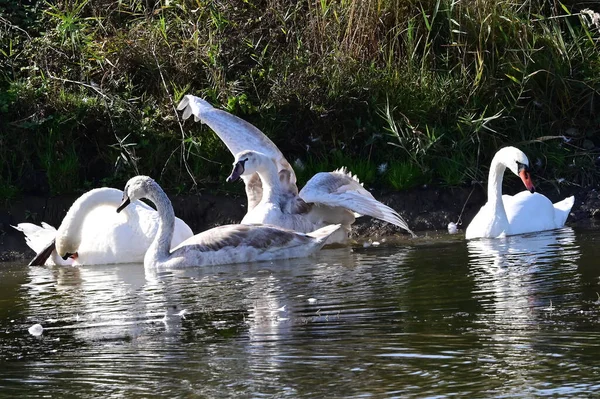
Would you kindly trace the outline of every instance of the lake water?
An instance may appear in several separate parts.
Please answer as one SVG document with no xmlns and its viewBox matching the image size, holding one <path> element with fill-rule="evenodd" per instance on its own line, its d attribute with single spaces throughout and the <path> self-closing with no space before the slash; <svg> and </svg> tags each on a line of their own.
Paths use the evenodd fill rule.
<svg viewBox="0 0 600 399">
<path fill-rule="evenodd" d="M 242 265 L 232 265 L 156 273 L 144 270 L 143 265 L 114 265 L 76 268 L 29 267 L 21 263 L 0 263 L 0 396 L 9 397 L 283 397 L 496 397 L 598 397 L 600 393 L 600 231 L 566 229 L 496 240 L 465 241 L 461 236 L 437 236 L 368 247 L 325 249 L 313 258 Z M 40 336 L 31 335 L 27 330 L 37 322 L 45 328 Z"/>
</svg>

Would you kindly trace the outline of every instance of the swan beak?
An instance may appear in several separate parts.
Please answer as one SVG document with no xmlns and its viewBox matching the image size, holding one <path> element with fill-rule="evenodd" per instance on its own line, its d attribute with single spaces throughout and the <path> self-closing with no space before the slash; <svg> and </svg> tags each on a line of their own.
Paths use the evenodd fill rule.
<svg viewBox="0 0 600 399">
<path fill-rule="evenodd" d="M 528 191 L 532 193 L 536 192 L 535 191 L 535 188 L 532 182 L 528 168 L 525 166 L 519 170 L 519 176 L 523 182 Z"/>
<path fill-rule="evenodd" d="M 244 161 L 240 161 L 235 164 L 232 172 L 228 178 L 225 181 L 229 183 L 237 181 L 244 172 L 245 170 L 244 165 Z"/>
<path fill-rule="evenodd" d="M 78 255 L 78 253 L 77 252 L 73 253 L 69 253 L 67 252 L 62 258 L 63 260 L 67 260 L 68 258 L 77 259 Z"/>
<path fill-rule="evenodd" d="M 132 202 L 130 200 L 126 195 L 124 195 L 123 200 L 121 204 L 117 209 L 116 212 L 119 213 Z"/>
</svg>

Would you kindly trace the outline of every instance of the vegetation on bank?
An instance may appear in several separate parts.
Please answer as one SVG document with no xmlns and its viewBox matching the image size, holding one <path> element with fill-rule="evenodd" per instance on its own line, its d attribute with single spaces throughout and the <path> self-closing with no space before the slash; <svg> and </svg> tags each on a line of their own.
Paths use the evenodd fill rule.
<svg viewBox="0 0 600 399">
<path fill-rule="evenodd" d="M 158 179 L 165 188 L 182 192 L 205 187 L 223 187 L 221 182 L 229 174 L 233 158 L 208 127 L 188 121 L 183 124 L 174 107 L 184 94 L 194 94 L 255 124 L 270 137 L 296 167 L 301 182 L 316 172 L 346 165 L 370 186 L 404 189 L 423 184 L 453 186 L 485 181 L 490 158 L 501 145 L 517 145 L 529 155 L 536 177 L 559 188 L 565 184 L 588 185 L 598 183 L 597 161 L 600 145 L 600 6 L 588 1 L 511 0 L 320 0 L 298 1 L 272 0 L 101 0 L 27 1 L 0 0 L 0 198 L 9 199 L 21 193 L 56 194 L 85 190 L 102 185 L 121 187 L 132 174 L 148 174 Z"/>
</svg>

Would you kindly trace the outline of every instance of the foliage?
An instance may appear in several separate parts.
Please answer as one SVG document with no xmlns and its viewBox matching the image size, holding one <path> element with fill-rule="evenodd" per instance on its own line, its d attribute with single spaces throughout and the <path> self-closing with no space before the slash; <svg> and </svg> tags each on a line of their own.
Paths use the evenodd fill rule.
<svg viewBox="0 0 600 399">
<path fill-rule="evenodd" d="M 270 136 L 290 161 L 301 159 L 306 169 L 297 171 L 301 182 L 316 172 L 346 166 L 368 184 L 403 189 L 426 183 L 456 185 L 485 181 L 488 162 L 499 147 L 509 144 L 520 146 L 530 156 L 536 175 L 557 188 L 564 179 L 578 185 L 597 184 L 599 176 L 594 163 L 598 155 L 600 120 L 600 21 L 579 2 L 523 1 L 380 0 L 296 1 L 155 0 L 0 1 L 0 187 L 12 197 L 15 191 L 58 194 L 106 184 L 118 187 L 135 173 L 152 175 L 168 188 L 186 192 L 196 187 L 215 187 L 229 172 L 232 157 L 207 126 L 181 121 L 173 107 L 185 93 L 194 94 L 251 122 Z M 386 173 L 377 173 L 378 165 L 388 164 Z"/>
</svg>

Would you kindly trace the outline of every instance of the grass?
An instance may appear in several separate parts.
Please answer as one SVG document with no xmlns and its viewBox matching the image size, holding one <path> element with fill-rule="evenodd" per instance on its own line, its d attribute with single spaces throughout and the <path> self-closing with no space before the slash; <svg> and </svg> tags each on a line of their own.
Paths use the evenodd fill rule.
<svg viewBox="0 0 600 399">
<path fill-rule="evenodd" d="M 592 5 L 575 2 L 550 2 L 539 0 L 458 2 L 449 0 L 311 1 L 269 1 L 179 0 L 148 2 L 137 0 L 79 0 L 25 4 L 0 0 L 0 117 L 0 170 L 2 177 L 0 196 L 13 198 L 16 192 L 58 194 L 106 184 L 119 187 L 134 174 L 148 174 L 158 179 L 167 189 L 182 192 L 218 187 L 229 172 L 232 156 L 205 125 L 180 122 L 172 106 L 186 93 L 196 94 L 256 125 L 272 138 L 291 162 L 299 158 L 306 168 L 297 171 L 301 183 L 317 172 L 346 166 L 368 185 L 400 190 L 424 184 L 453 186 L 485 181 L 490 160 L 499 147 L 510 144 L 522 148 L 531 158 L 535 173 L 551 187 L 561 188 L 564 180 L 579 186 L 597 185 L 599 176 L 595 163 L 599 153 L 600 27 L 594 25 Z M 388 164 L 383 174 L 377 170 L 381 164 Z"/>
</svg>

